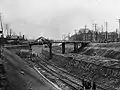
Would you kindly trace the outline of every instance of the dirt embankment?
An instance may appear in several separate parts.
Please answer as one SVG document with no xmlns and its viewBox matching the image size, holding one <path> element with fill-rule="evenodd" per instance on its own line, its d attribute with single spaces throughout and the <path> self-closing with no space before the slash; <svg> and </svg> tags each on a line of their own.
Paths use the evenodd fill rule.
<svg viewBox="0 0 120 90">
<path fill-rule="evenodd" d="M 78 60 L 77 60 L 70 56 L 66 55 L 59 55 L 55 54 L 53 55 L 53 59 L 49 60 L 49 53 L 45 51 L 43 51 L 43 56 L 45 56 L 46 60 L 47 60 L 51 63 L 67 71 L 72 74 L 77 76 L 77 77 L 82 79 L 83 78 L 87 80 L 94 81 L 98 83 L 98 85 L 99 85 L 105 88 L 109 87 L 109 86 L 113 88 L 119 88 L 120 86 L 120 73 L 119 69 L 108 68 L 108 67 L 100 65 L 97 65 L 93 63 L 89 62 L 86 61 L 87 58 L 82 58 Z M 113 90 L 109 88 L 108 90 Z"/>
<path fill-rule="evenodd" d="M 110 43 L 106 44 L 90 44 L 86 47 L 80 50 L 76 53 L 62 54 L 58 54 L 54 53 L 53 56 L 54 57 L 50 60 L 49 61 L 59 67 L 64 69 L 73 74 L 79 77 L 80 78 L 86 78 L 88 80 L 93 80 L 104 87 L 109 86 L 114 88 L 119 89 L 120 85 L 120 60 L 120 54 L 119 50 L 120 48 L 120 43 Z M 43 57 L 44 55 L 46 59 L 46 61 L 49 56 L 49 55 L 48 51 L 44 51 L 43 49 Z M 58 49 L 57 49 L 58 51 L 60 50 Z M 108 90 L 110 90 L 109 88 Z"/>
<path fill-rule="evenodd" d="M 78 54 L 82 54 L 92 56 L 100 56 L 113 59 L 120 60 L 120 43 L 105 43 L 99 44 L 100 43 L 96 44 L 90 44 L 86 47 L 82 49 L 77 52 Z"/>
</svg>

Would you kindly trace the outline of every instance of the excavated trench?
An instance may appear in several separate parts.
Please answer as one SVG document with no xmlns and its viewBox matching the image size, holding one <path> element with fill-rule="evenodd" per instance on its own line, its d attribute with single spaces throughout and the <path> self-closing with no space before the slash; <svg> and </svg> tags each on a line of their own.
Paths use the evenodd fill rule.
<svg viewBox="0 0 120 90">
<path fill-rule="evenodd" d="M 49 52 L 47 50 L 43 50 L 42 54 L 45 56 L 46 60 L 47 60 L 57 66 L 61 68 L 66 70 L 72 74 L 77 76 L 77 77 L 86 79 L 90 81 L 94 81 L 98 83 L 97 84 L 104 88 L 109 87 L 114 88 L 118 90 L 119 90 L 120 86 L 120 61 L 119 63 L 120 58 L 119 45 L 120 43 L 110 43 L 108 44 L 101 44 L 89 45 L 86 47 L 79 50 L 75 53 L 68 53 L 70 50 L 70 48 L 68 52 L 65 52 L 68 54 L 59 54 L 57 53 L 58 51 L 60 52 L 59 48 L 57 48 L 57 52 L 56 52 L 54 48 L 53 53 L 53 57 L 50 61 L 49 58 Z M 109 88 L 108 90 L 110 90 Z"/>
<path fill-rule="evenodd" d="M 120 48 L 119 47 L 120 43 L 116 43 L 112 44 L 108 43 L 110 44 L 98 44 L 92 45 L 94 44 L 90 44 L 86 47 L 81 49 L 76 50 L 78 51 L 74 53 L 73 50 L 73 46 L 72 48 L 71 44 L 69 48 L 69 44 L 66 48 L 66 54 L 60 54 L 61 52 L 61 47 L 53 47 L 53 58 L 51 59 L 49 59 L 49 54 L 48 49 L 43 49 L 42 51 L 42 55 L 46 60 L 46 61 L 51 63 L 68 72 L 73 75 L 74 75 L 79 79 L 83 79 L 90 81 L 95 81 L 97 84 L 99 86 L 106 89 L 107 90 L 115 90 L 112 88 L 116 88 L 114 89 L 119 90 L 120 88 L 120 61 L 119 63 L 120 57 L 120 51 L 119 53 Z M 6 68 L 8 68 L 7 70 L 11 69 L 10 72 L 13 70 L 14 70 L 11 66 L 10 64 L 9 66 L 7 61 L 5 64 Z M 18 85 L 21 87 L 26 86 L 23 90 L 27 90 L 27 84 L 25 81 L 25 83 Z M 21 77 L 18 81 L 18 83 L 20 79 L 21 82 L 24 82 L 24 79 L 25 78 Z M 16 78 L 18 74 L 12 75 L 11 73 L 11 79 L 12 81 L 12 76 L 16 76 Z M 15 52 L 15 50 L 11 49 L 12 52 L 12 50 Z M 36 50 L 40 50 L 38 49 L 36 48 Z M 17 82 L 16 80 L 13 82 Z M 20 54 L 18 53 L 16 53 L 16 54 Z M 22 59 L 22 54 L 21 57 Z M 38 48 L 40 48 L 39 46 Z M 16 50 L 18 50 L 17 48 Z M 22 79 L 23 81 L 21 81 Z M 17 88 L 15 89 L 17 90 Z M 70 53 L 71 52 L 73 53 Z"/>
</svg>

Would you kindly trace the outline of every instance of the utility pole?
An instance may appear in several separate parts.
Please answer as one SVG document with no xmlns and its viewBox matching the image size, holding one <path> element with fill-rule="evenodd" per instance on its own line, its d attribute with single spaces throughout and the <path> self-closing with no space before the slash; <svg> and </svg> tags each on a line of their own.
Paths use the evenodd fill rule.
<svg viewBox="0 0 120 90">
<path fill-rule="evenodd" d="M 106 41 L 108 39 L 108 35 L 107 30 L 108 24 L 109 23 L 105 22 L 106 26 Z"/>
<path fill-rule="evenodd" d="M 6 24 L 7 36 L 9 36 L 9 31 L 8 24 Z"/>
<path fill-rule="evenodd" d="M 94 29 L 97 33 L 97 24 L 95 24 L 97 23 L 93 24 Z"/>
<path fill-rule="evenodd" d="M 93 24 L 94 30 L 95 30 L 94 35 L 95 43 L 97 40 L 97 36 L 98 38 L 97 33 L 97 24 L 95 24 L 97 23 Z"/>
<path fill-rule="evenodd" d="M 70 33 L 68 33 L 68 41 L 70 38 Z"/>
<path fill-rule="evenodd" d="M 3 36 L 3 27 L 2 23 L 1 12 L 0 14 L 0 21 L 2 33 L 2 38 Z"/>
<path fill-rule="evenodd" d="M 99 35 L 99 40 L 102 41 L 103 39 L 103 34 L 104 30 L 103 27 L 105 26 L 101 25 L 101 31 Z"/>
<path fill-rule="evenodd" d="M 116 40 L 115 41 L 119 40 L 118 39 L 118 29 L 116 27 Z"/>
<path fill-rule="evenodd" d="M 1 29 L 2 31 L 0 31 L 1 35 L 2 33 L 0 40 L 0 59 L 2 55 L 1 56 L 2 52 L 2 47 L 4 43 L 3 37 L 3 27 L 2 23 L 1 12 L 0 15 L 0 19 Z"/>
<path fill-rule="evenodd" d="M 118 19 L 116 20 L 118 20 L 119 28 L 118 35 L 118 39 L 120 36 L 119 37 L 120 29 L 120 18 Z"/>
<path fill-rule="evenodd" d="M 22 35 L 20 31 L 19 34 L 20 38 Z"/>
<path fill-rule="evenodd" d="M 12 30 L 10 28 L 10 38 L 12 35 Z"/>
<path fill-rule="evenodd" d="M 95 30 L 97 33 L 97 24 L 93 24 L 95 25 Z"/>
<path fill-rule="evenodd" d="M 77 41 L 77 30 L 75 28 L 74 32 L 75 30 L 75 41 Z"/>
<path fill-rule="evenodd" d="M 119 32 L 120 30 L 120 19 L 118 19 L 119 23 Z"/>
<path fill-rule="evenodd" d="M 87 25 L 85 25 L 85 34 L 84 32 L 85 36 L 85 42 L 87 39 L 86 31 L 87 29 Z"/>
<path fill-rule="evenodd" d="M 103 33 L 103 25 L 101 25 L 101 30 Z"/>
</svg>

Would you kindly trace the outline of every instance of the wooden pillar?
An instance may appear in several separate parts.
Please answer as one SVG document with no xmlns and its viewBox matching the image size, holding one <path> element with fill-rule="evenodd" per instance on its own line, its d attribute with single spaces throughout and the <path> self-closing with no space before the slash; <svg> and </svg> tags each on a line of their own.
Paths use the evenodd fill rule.
<svg viewBox="0 0 120 90">
<path fill-rule="evenodd" d="M 2 55 L 2 41 L 0 37 L 0 59 Z"/>
<path fill-rule="evenodd" d="M 78 48 L 78 43 L 74 43 L 74 52 L 76 52 Z"/>
<path fill-rule="evenodd" d="M 81 43 L 81 48 L 83 48 L 85 46 L 84 43 Z"/>
<path fill-rule="evenodd" d="M 49 59 L 52 59 L 52 43 L 49 43 Z"/>
<path fill-rule="evenodd" d="M 29 45 L 29 49 L 31 53 L 32 51 L 32 45 Z"/>
<path fill-rule="evenodd" d="M 29 49 L 31 50 L 32 49 L 32 45 L 29 45 Z"/>
<path fill-rule="evenodd" d="M 62 54 L 65 54 L 65 43 L 62 43 Z"/>
<path fill-rule="evenodd" d="M 77 42 L 76 44 L 76 48 L 78 49 L 78 45 L 79 46 Z"/>
</svg>

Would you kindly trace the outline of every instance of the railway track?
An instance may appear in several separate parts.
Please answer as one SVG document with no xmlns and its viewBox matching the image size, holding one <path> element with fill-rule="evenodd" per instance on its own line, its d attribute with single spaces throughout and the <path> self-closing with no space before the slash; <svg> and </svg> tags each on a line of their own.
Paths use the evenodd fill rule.
<svg viewBox="0 0 120 90">
<path fill-rule="evenodd" d="M 54 76 L 59 80 L 71 88 L 71 90 L 78 90 L 80 87 L 82 90 L 82 86 L 81 86 L 77 83 L 76 83 L 64 76 L 58 73 L 53 70 L 48 68 L 48 67 L 41 64 L 40 67 L 41 65 L 42 69 L 43 69 L 48 73 L 52 75 L 50 76 Z"/>
<path fill-rule="evenodd" d="M 62 75 L 66 76 L 66 79 L 71 81 L 82 87 L 81 83 L 78 82 L 81 82 L 82 78 L 77 77 L 77 76 L 70 73 L 64 70 L 63 70 L 60 68 L 48 62 L 40 55 L 38 55 L 40 56 L 36 58 L 39 60 L 41 60 L 42 64 L 46 65 L 43 67 L 47 68 L 51 69 L 50 70 Z M 98 90 L 118 90 L 111 87 L 105 86 L 106 85 L 102 86 L 98 84 L 97 85 Z M 86 78 L 86 80 L 87 80 L 87 79 Z M 77 88 L 77 90 L 78 90 L 78 89 Z"/>
<path fill-rule="evenodd" d="M 81 81 L 82 79 L 77 77 L 77 76 L 74 75 L 66 71 L 65 71 L 58 67 L 48 61 L 46 61 L 44 57 L 41 56 L 43 55 L 39 55 L 38 57 L 35 56 L 33 61 L 36 66 L 38 66 L 38 68 L 40 68 L 45 71 L 47 72 L 46 75 L 48 74 L 48 76 L 52 76 L 56 77 L 56 78 L 67 86 L 68 86 L 72 89 L 70 90 L 80 90 L 82 87 Z M 117 90 L 115 89 L 110 87 L 108 88 L 109 87 L 105 88 L 101 87 L 102 86 L 97 85 L 98 90 Z M 27 58 L 22 58 L 25 59 L 27 60 Z M 42 73 L 44 74 L 46 73 Z"/>
<path fill-rule="evenodd" d="M 71 74 L 67 72 L 51 64 L 44 60 L 44 58 L 39 56 L 40 57 L 35 58 L 36 60 L 40 60 L 38 65 L 40 65 L 37 67 L 40 67 L 47 72 L 51 74 L 51 76 L 55 76 L 55 77 L 59 78 L 60 82 L 61 81 L 71 88 L 73 89 L 71 90 L 78 90 L 83 87 L 82 86 L 81 80 L 80 80 L 73 75 L 69 75 Z M 99 90 L 109 90 L 107 89 L 99 88 Z"/>
<path fill-rule="evenodd" d="M 60 70 L 56 70 L 58 69 L 49 65 L 48 66 L 46 62 L 42 60 L 42 61 L 38 63 L 38 67 L 47 72 L 46 74 L 50 74 L 50 76 L 55 76 L 53 77 L 57 78 L 57 80 L 61 81 L 63 83 L 67 86 L 70 87 L 71 90 L 78 90 L 82 89 L 82 85 L 78 83 L 74 80 L 71 80 L 71 78 L 68 78 L 68 76 L 64 74 L 66 73 L 60 72 Z M 40 56 L 39 58 L 35 58 L 38 60 L 38 59 L 41 60 Z"/>
<path fill-rule="evenodd" d="M 36 57 L 36 59 L 35 57 L 33 61 L 35 64 L 32 65 L 31 66 L 29 61 L 29 65 L 33 68 L 35 69 L 36 67 L 46 78 L 50 79 L 51 82 L 53 79 L 50 78 L 53 77 L 54 77 L 54 82 L 55 80 L 57 83 L 58 84 L 58 82 L 61 82 L 59 84 L 63 84 L 61 86 L 63 85 L 64 86 L 62 90 L 78 90 L 82 89 L 82 85 L 79 84 L 74 81 L 71 80 L 66 77 L 68 76 L 64 76 L 64 73 L 63 75 L 55 70 L 55 69 L 49 67 L 51 66 L 46 64 L 48 63 L 44 63 L 46 62 L 42 60 L 42 62 L 37 63 L 37 65 L 34 61 L 35 60 L 39 60 L 40 62 L 41 58 L 40 57 Z M 70 89 L 63 89 L 67 87 Z M 59 86 L 61 85 L 58 85 Z"/>
</svg>

